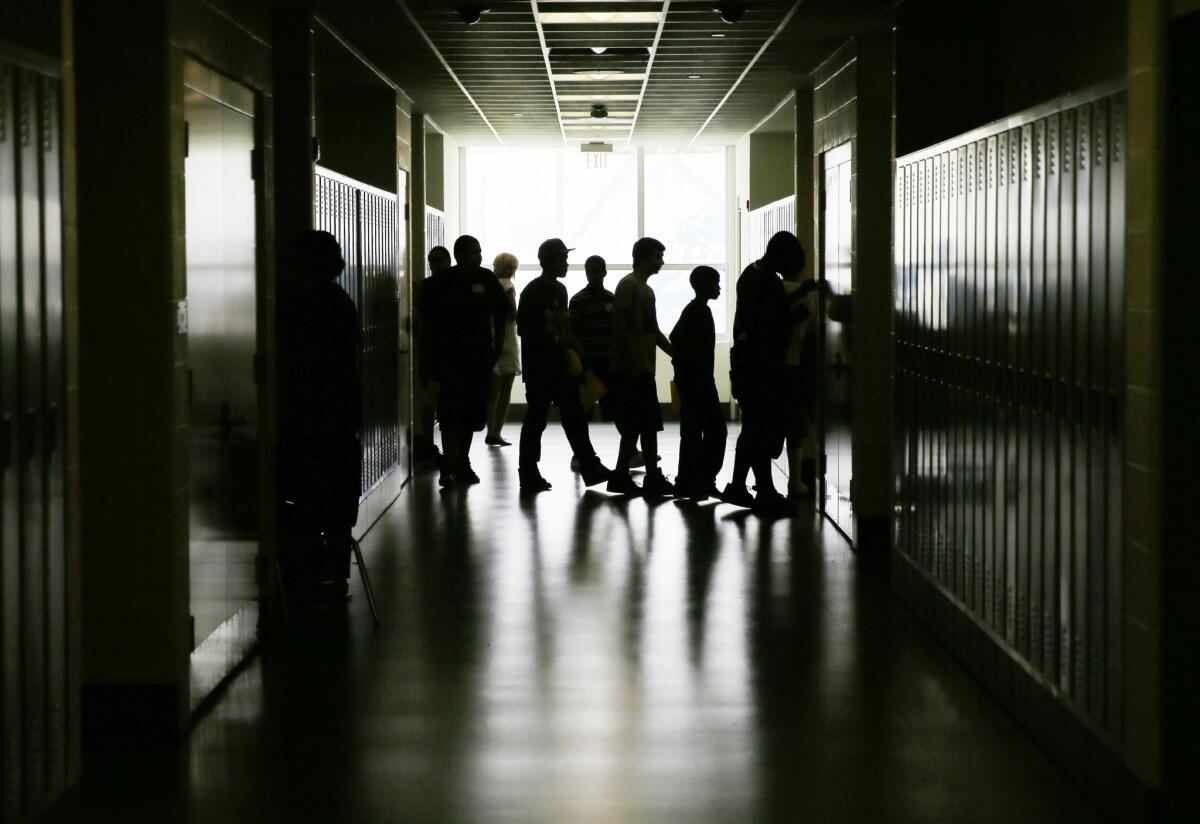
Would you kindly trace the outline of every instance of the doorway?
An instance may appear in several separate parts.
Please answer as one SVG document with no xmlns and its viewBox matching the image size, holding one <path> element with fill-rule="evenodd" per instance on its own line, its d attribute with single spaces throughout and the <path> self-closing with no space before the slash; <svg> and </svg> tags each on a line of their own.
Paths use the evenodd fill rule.
<svg viewBox="0 0 1200 824">
<path fill-rule="evenodd" d="M 823 512 L 851 542 L 855 541 L 852 495 L 852 354 L 850 312 L 853 282 L 852 144 L 848 142 L 824 153 L 821 199 L 821 277 L 830 288 L 822 291 L 820 335 L 822 359 L 819 412 L 821 447 L 824 467 L 818 493 Z"/>
<path fill-rule="evenodd" d="M 185 179 L 189 446 L 190 600 L 193 629 L 193 705 L 237 664 L 253 642 L 257 616 L 256 564 L 259 546 L 258 389 L 256 378 L 257 325 L 256 200 L 254 175 L 255 103 L 253 92 L 190 60 L 185 69 L 184 108 L 186 123 Z M 198 661 L 207 674 L 197 681 Z"/>
</svg>

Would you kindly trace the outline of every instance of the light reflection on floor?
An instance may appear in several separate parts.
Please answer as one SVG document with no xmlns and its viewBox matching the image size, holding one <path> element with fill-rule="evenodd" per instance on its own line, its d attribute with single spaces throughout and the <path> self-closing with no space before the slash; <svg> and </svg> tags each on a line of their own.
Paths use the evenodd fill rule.
<svg viewBox="0 0 1200 824">
<path fill-rule="evenodd" d="M 566 442 L 556 428 L 548 430 L 543 471 L 556 488 L 531 500 L 517 494 L 514 449 L 475 448 L 475 465 L 485 482 L 465 492 L 439 493 L 432 475 L 419 476 L 364 544 L 385 625 L 373 631 L 358 584 L 344 622 L 325 621 L 246 668 L 169 767 L 160 757 L 150 773 L 129 769 L 149 755 L 128 752 L 106 770 L 91 770 L 83 798 L 115 818 L 165 820 L 177 814 L 194 822 L 248 820 L 411 821 L 1082 821 L 1094 817 L 1060 776 L 883 587 L 862 580 L 843 538 L 806 508 L 794 519 L 766 523 L 724 504 L 647 503 L 584 490 L 567 469 Z M 668 471 L 674 466 L 676 429 L 669 429 L 662 448 Z M 595 427 L 601 456 L 615 452 L 615 437 Z"/>
</svg>

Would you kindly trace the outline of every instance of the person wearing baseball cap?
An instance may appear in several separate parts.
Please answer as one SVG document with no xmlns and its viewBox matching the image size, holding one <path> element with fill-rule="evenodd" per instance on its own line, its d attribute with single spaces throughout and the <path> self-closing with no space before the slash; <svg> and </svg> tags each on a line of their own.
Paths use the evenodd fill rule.
<svg viewBox="0 0 1200 824">
<path fill-rule="evenodd" d="M 568 373 L 568 351 L 580 349 L 569 329 L 567 292 L 561 281 L 568 271 L 568 255 L 571 250 L 560 238 L 551 238 L 539 245 L 538 258 L 543 272 L 522 291 L 518 308 L 517 324 L 522 343 L 522 370 L 526 393 L 527 407 L 521 430 L 519 452 L 519 483 L 523 491 L 536 492 L 550 489 L 551 485 L 540 473 L 541 437 L 547 423 L 549 408 L 552 403 L 558 406 L 562 424 L 586 485 L 591 486 L 608 480 L 609 472 L 601 463 L 590 441 L 587 419 L 579 398 L 578 378 Z"/>
</svg>

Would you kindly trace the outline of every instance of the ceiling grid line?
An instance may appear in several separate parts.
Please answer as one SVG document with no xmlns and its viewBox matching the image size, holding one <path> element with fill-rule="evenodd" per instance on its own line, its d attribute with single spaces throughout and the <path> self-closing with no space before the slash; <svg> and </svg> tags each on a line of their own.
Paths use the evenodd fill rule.
<svg viewBox="0 0 1200 824">
<path fill-rule="evenodd" d="M 633 136 L 651 75 L 655 59 L 669 12 L 671 0 L 665 0 L 652 46 L 650 50 L 649 59 L 646 67 L 633 117 L 626 140 L 626 145 L 632 142 Z"/>
<path fill-rule="evenodd" d="M 761 57 L 775 40 L 784 30 L 804 0 L 796 0 L 774 31 L 765 41 L 751 60 L 745 67 L 737 79 L 687 144 L 687 149 L 692 146 L 720 111 Z"/>
<path fill-rule="evenodd" d="M 554 78 L 554 72 L 552 67 L 538 6 L 538 0 L 531 0 L 531 5 L 538 36 L 547 73 L 547 78 L 549 83 L 564 147 L 567 145 L 565 125 L 563 121 L 562 111 Z"/>
<path fill-rule="evenodd" d="M 433 52 L 444 68 L 483 120 L 502 147 L 505 145 L 502 138 L 475 99 L 456 74 L 440 50 L 419 22 L 404 0 L 394 0 L 404 12 L 419 34 Z"/>
</svg>

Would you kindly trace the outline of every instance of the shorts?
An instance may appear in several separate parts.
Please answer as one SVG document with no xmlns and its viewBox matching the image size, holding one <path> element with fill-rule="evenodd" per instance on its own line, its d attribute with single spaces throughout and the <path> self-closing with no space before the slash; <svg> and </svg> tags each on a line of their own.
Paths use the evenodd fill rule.
<svg viewBox="0 0 1200 824">
<path fill-rule="evenodd" d="M 662 431 L 664 427 L 654 376 L 649 374 L 632 375 L 612 375 L 614 386 L 610 386 L 610 392 L 614 395 L 612 406 L 617 428 L 622 435 L 636 435 L 649 431 Z"/>
</svg>

